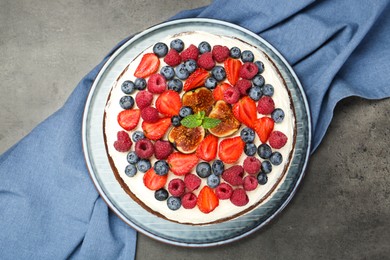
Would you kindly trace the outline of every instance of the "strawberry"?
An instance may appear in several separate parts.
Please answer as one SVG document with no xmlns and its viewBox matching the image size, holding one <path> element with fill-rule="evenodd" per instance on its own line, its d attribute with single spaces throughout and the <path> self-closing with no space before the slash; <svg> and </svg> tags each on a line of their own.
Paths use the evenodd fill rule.
<svg viewBox="0 0 390 260">
<path fill-rule="evenodd" d="M 224 99 L 224 94 L 225 90 L 233 86 L 229 85 L 231 84 L 225 83 L 221 83 L 223 84 L 217 85 L 218 86 L 214 89 L 213 94 L 213 96 L 215 101 L 222 100 Z"/>
<path fill-rule="evenodd" d="M 196 151 L 196 154 L 199 158 L 209 162 L 210 161 L 214 159 L 215 159 L 217 153 L 218 143 L 218 138 L 215 136 L 211 134 L 210 134 L 202 140 L 202 141 L 199 145 Z"/>
<path fill-rule="evenodd" d="M 253 128 L 254 122 L 256 121 L 257 117 L 257 113 L 256 104 L 254 100 L 247 96 L 246 96 L 242 98 L 235 104 L 234 105 L 232 110 L 235 117 L 242 123 L 246 125 L 251 128 Z"/>
<path fill-rule="evenodd" d="M 156 140 L 160 139 L 164 136 L 171 124 L 171 118 L 167 117 L 166 118 L 162 118 L 157 121 L 158 122 L 152 123 L 148 123 L 145 121 L 142 122 L 142 128 L 145 135 L 148 139 L 152 140 Z"/>
<path fill-rule="evenodd" d="M 146 187 L 151 190 L 157 190 L 161 188 L 163 188 L 167 181 L 168 175 L 160 176 L 162 175 L 157 175 L 154 170 L 154 168 L 150 168 L 144 175 L 143 178 L 143 182 Z"/>
<path fill-rule="evenodd" d="M 239 60 L 231 58 L 229 58 L 225 60 L 224 65 L 228 81 L 233 85 L 235 85 L 237 82 L 239 78 L 239 73 L 241 65 L 242 64 Z"/>
<path fill-rule="evenodd" d="M 264 117 L 257 119 L 254 124 L 254 129 L 257 134 L 259 137 L 262 143 L 265 143 L 268 139 L 274 127 L 274 121 L 269 117 Z"/>
<path fill-rule="evenodd" d="M 198 162 L 198 157 L 194 154 L 184 154 L 180 152 L 173 152 L 167 159 L 170 169 L 173 173 L 179 176 L 185 175 L 186 174 L 190 172 L 195 166 Z"/>
<path fill-rule="evenodd" d="M 181 107 L 182 107 L 180 96 L 176 91 L 171 90 L 167 90 L 160 95 L 159 96 L 156 101 L 156 107 L 159 112 L 169 117 L 171 117 L 175 115 L 178 115 Z"/>
<path fill-rule="evenodd" d="M 223 162 L 228 163 L 233 163 L 237 161 L 240 157 L 244 149 L 245 144 L 242 140 L 240 136 L 236 136 L 238 137 L 228 138 L 223 140 L 219 143 L 218 154 L 219 157 Z"/>
<path fill-rule="evenodd" d="M 204 84 L 206 80 L 209 75 L 209 72 L 202 68 L 198 68 L 192 73 L 186 81 L 183 88 L 185 92 L 198 87 L 204 85 Z"/>
<path fill-rule="evenodd" d="M 135 71 L 134 76 L 138 78 L 145 78 L 157 72 L 158 69 L 160 65 L 160 61 L 158 57 L 158 56 L 153 53 L 146 53 L 142 58 L 136 70 Z"/>
<path fill-rule="evenodd" d="M 207 214 L 208 213 L 212 212 L 219 204 L 219 200 L 218 198 L 212 189 L 208 186 L 204 186 L 200 192 L 198 196 L 197 205 L 200 211 Z"/>
<path fill-rule="evenodd" d="M 128 110 L 124 110 L 119 113 L 117 117 L 117 120 L 120 126 L 124 129 L 128 131 L 129 131 L 135 128 L 137 125 L 139 121 L 140 117 L 140 110 L 138 109 L 130 109 Z"/>
</svg>

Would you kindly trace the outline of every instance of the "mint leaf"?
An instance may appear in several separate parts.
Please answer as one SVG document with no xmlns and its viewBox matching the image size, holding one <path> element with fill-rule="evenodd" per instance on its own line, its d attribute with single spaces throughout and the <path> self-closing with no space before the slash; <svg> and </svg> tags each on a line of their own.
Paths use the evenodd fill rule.
<svg viewBox="0 0 390 260">
<path fill-rule="evenodd" d="M 203 120 L 205 116 L 205 111 L 198 111 L 200 112 L 196 113 L 196 118 L 199 120 Z"/>
<path fill-rule="evenodd" d="M 202 119 L 198 119 L 198 118 L 197 114 L 191 114 L 193 115 L 189 115 L 182 119 L 181 122 L 182 125 L 188 128 L 194 128 L 199 126 L 202 125 Z"/>
<path fill-rule="evenodd" d="M 216 127 L 221 121 L 221 120 L 213 118 L 207 117 L 205 117 L 202 124 L 203 128 L 207 129 Z"/>
</svg>

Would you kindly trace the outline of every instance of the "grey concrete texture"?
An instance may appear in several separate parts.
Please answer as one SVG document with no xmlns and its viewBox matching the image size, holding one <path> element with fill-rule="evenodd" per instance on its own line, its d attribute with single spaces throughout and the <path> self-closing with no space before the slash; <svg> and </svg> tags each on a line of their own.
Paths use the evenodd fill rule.
<svg viewBox="0 0 390 260">
<path fill-rule="evenodd" d="M 353 97 L 339 103 L 334 112 L 334 119 L 320 147 L 310 159 L 306 175 L 293 200 L 279 216 L 263 229 L 237 242 L 213 248 L 185 248 L 167 245 L 139 234 L 136 259 L 347 259 L 390 259 L 390 167 L 389 163 L 390 127 L 390 99 L 371 101 Z M 115 44 L 127 36 L 167 19 L 182 10 L 207 5 L 210 1 L 169 0 L 165 1 L 130 1 L 120 0 L 100 1 L 81 0 L 67 1 L 21 0 L 17 1 L 0 0 L 0 154 L 28 133 L 40 122 L 61 107 L 80 79 L 95 66 Z"/>
</svg>

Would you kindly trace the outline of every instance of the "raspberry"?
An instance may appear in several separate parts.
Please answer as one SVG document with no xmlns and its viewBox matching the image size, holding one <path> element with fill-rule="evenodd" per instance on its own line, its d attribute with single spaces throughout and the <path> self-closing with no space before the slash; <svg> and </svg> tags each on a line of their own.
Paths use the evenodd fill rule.
<svg viewBox="0 0 390 260">
<path fill-rule="evenodd" d="M 170 49 L 167 55 L 165 56 L 164 61 L 166 63 L 172 67 L 174 67 L 181 63 L 181 57 L 179 53 L 174 49 Z"/>
<path fill-rule="evenodd" d="M 135 152 L 141 159 L 145 159 L 149 158 L 153 155 L 154 151 L 154 148 L 152 142 L 148 139 L 144 138 L 137 141 L 135 145 Z"/>
<path fill-rule="evenodd" d="M 238 88 L 242 96 L 247 95 L 249 90 L 252 86 L 252 85 L 251 81 L 250 81 L 246 79 L 242 79 L 238 80 L 235 86 Z"/>
<path fill-rule="evenodd" d="M 168 190 L 171 194 L 172 196 L 179 197 L 184 194 L 185 190 L 185 184 L 183 180 L 178 178 L 175 178 L 170 181 L 168 185 Z"/>
<path fill-rule="evenodd" d="M 160 119 L 159 114 L 157 109 L 153 107 L 147 107 L 142 110 L 141 111 L 141 117 L 145 122 L 152 123 L 156 122 Z"/>
<path fill-rule="evenodd" d="M 212 55 L 215 60 L 220 63 L 225 61 L 229 56 L 230 55 L 230 51 L 228 47 L 219 45 L 215 45 L 212 50 Z"/>
<path fill-rule="evenodd" d="M 268 96 L 262 96 L 258 102 L 257 109 L 258 113 L 263 114 L 265 115 L 270 114 L 274 111 L 275 107 L 275 104 L 272 98 Z"/>
<path fill-rule="evenodd" d="M 152 74 L 148 80 L 147 87 L 148 91 L 155 94 L 160 94 L 164 92 L 166 88 L 166 81 L 164 77 L 160 74 Z"/>
<path fill-rule="evenodd" d="M 231 196 L 233 192 L 233 188 L 230 185 L 226 183 L 223 183 L 216 187 L 216 189 L 215 192 L 218 198 L 222 200 L 229 199 Z"/>
<path fill-rule="evenodd" d="M 236 87 L 230 87 L 226 89 L 223 94 L 224 98 L 224 99 L 227 103 L 232 104 L 237 103 L 240 97 L 240 92 L 238 88 Z"/>
<path fill-rule="evenodd" d="M 243 179 L 243 187 L 245 191 L 251 191 L 256 189 L 258 185 L 258 182 L 256 177 L 249 175 Z"/>
<path fill-rule="evenodd" d="M 242 184 L 243 183 L 243 179 L 244 171 L 243 167 L 239 165 L 234 165 L 223 172 L 222 177 L 225 181 L 234 186 L 237 186 Z"/>
<path fill-rule="evenodd" d="M 215 65 L 215 61 L 213 60 L 211 52 L 207 52 L 200 55 L 197 61 L 198 66 L 202 68 L 207 70 L 211 70 Z"/>
<path fill-rule="evenodd" d="M 187 190 L 191 192 L 195 190 L 199 187 L 201 183 L 201 179 L 197 176 L 194 174 L 187 174 L 184 179 L 185 187 L 186 185 Z"/>
<path fill-rule="evenodd" d="M 283 147 L 286 143 L 288 139 L 286 135 L 283 133 L 279 131 L 273 131 L 270 135 L 268 140 L 271 147 L 277 149 L 279 149 Z"/>
<path fill-rule="evenodd" d="M 135 98 L 138 108 L 142 110 L 142 109 L 147 107 L 150 106 L 153 100 L 153 94 L 145 90 L 138 92 Z"/>
<path fill-rule="evenodd" d="M 198 59 L 199 51 L 197 47 L 194 45 L 192 44 L 180 54 L 181 56 L 182 61 L 186 61 L 191 59 L 196 61 Z"/>
<path fill-rule="evenodd" d="M 157 140 L 154 145 L 154 149 L 155 157 L 159 160 L 167 159 L 169 155 L 173 152 L 173 149 L 171 143 L 168 141 Z"/>
<path fill-rule="evenodd" d="M 261 165 L 261 164 L 260 160 L 255 157 L 251 156 L 249 157 L 248 157 L 244 160 L 243 165 L 244 170 L 249 174 L 256 174 L 260 171 Z"/>
<path fill-rule="evenodd" d="M 250 62 L 245 62 L 241 67 L 239 72 L 239 76 L 245 79 L 251 80 L 258 72 L 258 68 L 254 63 Z"/>
<path fill-rule="evenodd" d="M 249 199 L 247 195 L 245 190 L 243 188 L 239 188 L 234 190 L 230 198 L 230 200 L 234 205 L 238 206 L 242 206 L 246 205 L 249 201 Z"/>
<path fill-rule="evenodd" d="M 195 207 L 197 203 L 197 196 L 195 194 L 191 193 L 186 193 L 182 198 L 181 200 L 183 208 L 187 209 L 191 209 Z"/>
<path fill-rule="evenodd" d="M 130 137 L 126 131 L 118 131 L 117 136 L 117 141 L 114 142 L 114 147 L 117 151 L 121 152 L 125 152 L 129 151 L 132 145 L 132 141 L 131 141 Z"/>
</svg>

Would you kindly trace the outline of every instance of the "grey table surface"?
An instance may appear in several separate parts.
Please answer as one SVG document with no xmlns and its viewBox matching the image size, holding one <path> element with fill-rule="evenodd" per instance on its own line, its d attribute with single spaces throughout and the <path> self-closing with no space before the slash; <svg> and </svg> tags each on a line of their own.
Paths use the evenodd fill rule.
<svg viewBox="0 0 390 260">
<path fill-rule="evenodd" d="M 234 259 L 390 259 L 390 167 L 389 163 L 390 127 L 390 99 L 370 101 L 354 97 L 342 101 L 337 105 L 331 125 L 319 149 L 311 157 L 305 177 L 296 195 L 284 211 L 265 228 L 237 242 L 218 247 L 197 249 L 176 247 L 160 243 L 139 233 L 136 259 L 205 259 L 209 258 Z M 29 132 L 39 123 L 61 107 L 80 79 L 95 66 L 115 44 L 127 36 L 167 19 L 182 10 L 205 6 L 211 1 L 205 0 L 128 1 L 122 0 L 102 1 L 78 0 L 61 2 L 57 1 L 0 0 L 0 153 L 5 151 Z"/>
</svg>

